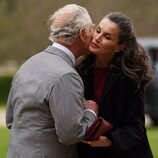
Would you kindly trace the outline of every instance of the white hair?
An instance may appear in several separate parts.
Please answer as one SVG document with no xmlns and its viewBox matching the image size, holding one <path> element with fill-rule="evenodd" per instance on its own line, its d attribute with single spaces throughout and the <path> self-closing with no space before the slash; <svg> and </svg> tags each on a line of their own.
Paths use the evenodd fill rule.
<svg viewBox="0 0 158 158">
<path fill-rule="evenodd" d="M 70 45 L 73 43 L 78 36 L 79 31 L 81 28 L 85 29 L 85 31 L 89 36 L 90 32 L 90 27 L 93 24 L 91 19 L 86 9 L 79 5 L 73 4 L 69 4 L 59 9 L 52 15 L 51 16 L 48 22 L 49 22 L 50 26 L 50 30 L 51 32 L 49 38 L 52 42 L 56 39 L 58 39 L 65 43 L 69 44 Z M 56 21 L 58 21 L 58 25 L 56 25 Z"/>
</svg>

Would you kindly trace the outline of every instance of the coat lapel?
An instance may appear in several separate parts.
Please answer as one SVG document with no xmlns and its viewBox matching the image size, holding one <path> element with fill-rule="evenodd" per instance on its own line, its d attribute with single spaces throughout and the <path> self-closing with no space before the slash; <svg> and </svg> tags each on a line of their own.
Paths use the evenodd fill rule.
<svg viewBox="0 0 158 158">
<path fill-rule="evenodd" d="M 85 75 L 81 75 L 81 77 L 83 80 L 85 88 L 84 93 L 85 91 L 85 97 L 87 100 L 91 99 L 89 100 L 94 100 L 94 93 L 93 78 L 93 74 L 87 74 Z"/>
<path fill-rule="evenodd" d="M 111 69 L 111 71 L 110 71 L 108 76 L 107 77 L 106 83 L 104 87 L 102 95 L 100 100 L 100 104 L 101 106 L 104 99 L 112 89 L 119 76 L 119 75 L 115 69 Z M 90 99 L 94 100 L 95 99 L 93 82 L 93 76 L 94 74 L 92 73 L 88 73 L 90 74 L 82 75 L 80 76 L 82 77 L 85 87 L 85 95 L 86 99 Z"/>
<path fill-rule="evenodd" d="M 50 46 L 46 48 L 45 51 L 45 52 L 59 56 L 62 58 L 70 65 L 74 68 L 75 68 L 75 67 L 72 60 L 71 59 L 68 55 L 61 50 L 55 47 Z"/>
<path fill-rule="evenodd" d="M 110 92 L 118 78 L 118 75 L 120 74 L 115 73 L 115 71 L 113 68 L 109 73 L 109 75 L 107 77 L 106 83 L 104 87 L 100 102 L 102 105 L 102 102 L 109 92 Z"/>
</svg>

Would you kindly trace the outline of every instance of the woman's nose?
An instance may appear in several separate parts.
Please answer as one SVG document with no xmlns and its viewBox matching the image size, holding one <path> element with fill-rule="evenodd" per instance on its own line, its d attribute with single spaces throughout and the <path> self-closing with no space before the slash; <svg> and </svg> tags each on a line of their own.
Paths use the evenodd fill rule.
<svg viewBox="0 0 158 158">
<path fill-rule="evenodd" d="M 96 41 L 99 42 L 101 41 L 101 37 L 99 33 L 95 38 Z"/>
</svg>

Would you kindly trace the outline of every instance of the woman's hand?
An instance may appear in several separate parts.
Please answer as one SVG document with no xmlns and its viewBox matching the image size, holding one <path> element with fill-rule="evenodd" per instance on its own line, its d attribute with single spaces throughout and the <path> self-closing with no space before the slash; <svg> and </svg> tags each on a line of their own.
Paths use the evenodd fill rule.
<svg viewBox="0 0 158 158">
<path fill-rule="evenodd" d="M 93 147 L 108 147 L 112 145 L 112 141 L 108 139 L 108 138 L 104 136 L 100 136 L 98 140 L 92 141 L 82 141 L 83 143 L 88 144 Z"/>
</svg>

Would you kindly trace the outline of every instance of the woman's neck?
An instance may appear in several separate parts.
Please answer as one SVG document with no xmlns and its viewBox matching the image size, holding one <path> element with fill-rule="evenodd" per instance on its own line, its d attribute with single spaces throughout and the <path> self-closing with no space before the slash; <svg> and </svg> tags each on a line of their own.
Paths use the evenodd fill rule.
<svg viewBox="0 0 158 158">
<path fill-rule="evenodd" d="M 100 56 L 98 57 L 97 55 L 96 60 L 96 67 L 99 68 L 109 68 L 111 63 L 111 59 Z"/>
</svg>

